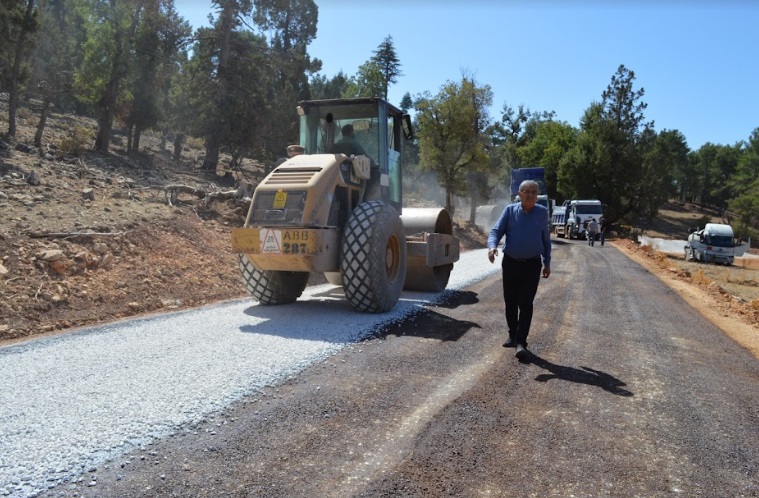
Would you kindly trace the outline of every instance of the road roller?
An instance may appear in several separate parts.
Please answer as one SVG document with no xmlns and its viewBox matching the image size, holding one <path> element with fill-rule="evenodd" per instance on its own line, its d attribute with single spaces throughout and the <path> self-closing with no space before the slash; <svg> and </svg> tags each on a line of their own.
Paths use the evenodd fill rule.
<svg viewBox="0 0 759 498">
<path fill-rule="evenodd" d="M 291 304 L 302 295 L 311 274 L 323 274 L 329 283 L 340 286 L 352 307 L 360 312 L 382 313 L 393 309 L 403 291 L 440 292 L 446 288 L 453 265 L 459 258 L 460 250 L 449 213 L 443 208 L 404 208 L 402 194 L 403 147 L 414 136 L 410 117 L 380 97 L 300 101 L 296 109 L 299 117 L 299 143 L 287 147 L 288 158 L 263 179 L 254 191 L 244 225 L 232 229 L 232 248 L 238 255 L 243 284 L 254 300 L 264 305 Z"/>
</svg>

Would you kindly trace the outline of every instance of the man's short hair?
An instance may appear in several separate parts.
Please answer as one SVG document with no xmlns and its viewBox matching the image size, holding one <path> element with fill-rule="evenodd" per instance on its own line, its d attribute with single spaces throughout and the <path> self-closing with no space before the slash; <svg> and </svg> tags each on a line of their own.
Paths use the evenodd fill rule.
<svg viewBox="0 0 759 498">
<path fill-rule="evenodd" d="M 347 124 L 342 127 L 341 131 L 343 136 L 352 136 L 354 132 L 354 129 L 352 124 Z"/>
<path fill-rule="evenodd" d="M 526 179 L 528 180 L 524 180 L 520 183 L 519 188 L 520 191 L 529 186 L 531 187 L 535 187 L 538 191 L 539 194 L 539 187 L 538 183 L 534 180 L 532 180 Z"/>
</svg>

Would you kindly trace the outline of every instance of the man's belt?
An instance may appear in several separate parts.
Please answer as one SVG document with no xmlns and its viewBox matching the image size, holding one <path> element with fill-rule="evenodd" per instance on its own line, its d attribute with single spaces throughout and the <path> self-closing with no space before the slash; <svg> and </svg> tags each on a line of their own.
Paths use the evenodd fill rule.
<svg viewBox="0 0 759 498">
<path fill-rule="evenodd" d="M 533 257 L 524 259 L 520 259 L 514 258 L 504 253 L 504 258 L 514 262 L 522 263 L 526 263 L 530 262 L 539 261 L 541 257 L 540 255 Z"/>
</svg>

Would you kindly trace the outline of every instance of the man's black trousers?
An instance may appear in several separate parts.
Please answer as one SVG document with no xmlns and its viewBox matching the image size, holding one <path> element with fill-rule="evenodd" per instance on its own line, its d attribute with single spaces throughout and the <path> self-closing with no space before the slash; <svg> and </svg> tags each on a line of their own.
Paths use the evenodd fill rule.
<svg viewBox="0 0 759 498">
<path fill-rule="evenodd" d="M 541 257 L 525 260 L 516 260 L 504 255 L 502 263 L 502 278 L 506 318 L 509 334 L 516 343 L 526 345 L 533 314 L 533 303 L 539 283 L 542 267 Z"/>
</svg>

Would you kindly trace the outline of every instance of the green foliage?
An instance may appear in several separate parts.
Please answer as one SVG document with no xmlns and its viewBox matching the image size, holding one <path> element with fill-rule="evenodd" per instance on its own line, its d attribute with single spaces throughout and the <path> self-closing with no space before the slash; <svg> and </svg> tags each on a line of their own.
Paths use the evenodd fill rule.
<svg viewBox="0 0 759 498">
<path fill-rule="evenodd" d="M 350 79 L 342 97 L 348 98 L 367 97 L 375 97 L 383 95 L 385 87 L 385 83 L 383 78 L 382 67 L 371 59 L 360 66 L 356 75 Z"/>
<path fill-rule="evenodd" d="M 26 61 L 36 42 L 35 34 L 39 28 L 38 11 L 34 6 L 35 0 L 0 0 L 0 88 L 10 90 L 14 84 L 21 85 L 28 79 L 30 72 Z M 18 65 L 17 72 L 13 72 L 16 65 Z M 13 82 L 14 74 L 17 81 Z"/>
<path fill-rule="evenodd" d="M 635 73 L 621 64 L 603 93 L 601 102 L 591 104 L 581 120 L 581 129 L 575 145 L 561 161 L 557 178 L 559 192 L 566 198 L 598 198 L 604 203 L 606 216 L 611 223 L 628 214 L 639 211 L 649 193 L 644 188 L 642 180 L 644 175 L 643 161 L 646 143 L 650 136 L 651 123 L 645 123 L 643 114 L 646 104 L 641 101 L 645 90 L 634 90 Z"/>
<path fill-rule="evenodd" d="M 343 89 L 342 97 L 350 98 L 363 97 L 379 97 L 387 99 L 389 84 L 397 82 L 397 77 L 402 75 L 400 69 L 401 65 L 395 51 L 391 35 L 387 36 L 374 52 L 373 56 L 358 68 L 357 74 L 349 79 L 348 83 Z"/>
<path fill-rule="evenodd" d="M 467 182 L 471 174 L 488 169 L 489 159 L 485 149 L 486 139 L 485 131 L 489 125 L 488 107 L 492 104 L 492 91 L 489 86 L 479 87 L 474 80 L 463 76 L 461 83 L 449 82 L 443 86 L 436 96 L 424 95 L 416 101 L 421 164 L 423 169 L 435 173 L 439 183 L 446 191 L 446 208 L 452 213 L 454 209 L 453 201 L 454 195 L 465 195 L 469 192 Z"/>
<path fill-rule="evenodd" d="M 756 178 L 742 194 L 729 202 L 728 207 L 731 213 L 738 217 L 735 228 L 737 236 L 756 238 L 756 227 L 759 227 L 759 178 Z"/>
<path fill-rule="evenodd" d="M 399 107 L 403 112 L 407 112 L 411 109 L 413 108 L 413 101 L 409 93 L 407 91 L 403 96 L 399 105 Z"/>
<path fill-rule="evenodd" d="M 643 163 L 643 172 L 641 180 L 641 191 L 645 193 L 639 204 L 640 213 L 651 220 L 656 214 L 660 206 L 677 194 L 676 173 L 689 163 L 688 159 L 689 149 L 683 135 L 678 130 L 665 130 L 655 135 L 652 129 L 643 135 L 648 138 Z"/>
<path fill-rule="evenodd" d="M 706 142 L 691 158 L 695 172 L 701 179 L 700 185 L 701 189 L 697 196 L 697 202 L 718 207 L 723 210 L 727 203 L 734 195 L 730 180 L 738 169 L 738 163 L 742 153 L 742 143 L 731 146 L 717 145 Z"/>
<path fill-rule="evenodd" d="M 564 157 L 575 145 L 578 131 L 567 123 L 548 120 L 536 122 L 532 130 L 530 140 L 517 149 L 517 154 L 521 164 L 530 165 L 534 167 L 543 167 L 549 198 L 560 199 L 557 189 L 559 165 Z"/>
<path fill-rule="evenodd" d="M 181 60 L 180 52 L 188 43 L 191 33 L 190 25 L 178 16 L 173 7 L 154 0 L 150 0 L 146 5 L 144 15 L 138 27 L 135 38 L 133 68 L 128 79 L 128 99 L 123 105 L 123 120 L 130 128 L 134 127 L 137 138 L 140 131 L 157 126 L 160 121 L 165 120 L 165 112 L 171 109 L 168 96 L 172 80 L 178 75 L 178 64 Z M 135 143 L 135 151 L 139 144 Z"/>
<path fill-rule="evenodd" d="M 388 96 L 388 89 L 390 84 L 397 83 L 397 78 L 403 75 L 400 69 L 401 64 L 397 56 L 393 42 L 392 36 L 388 35 L 378 47 L 371 60 L 375 65 L 379 67 L 381 75 L 381 80 L 383 84 L 382 92 L 376 95 L 386 99 Z"/>
<path fill-rule="evenodd" d="M 736 168 L 733 174 L 730 178 L 729 185 L 730 189 L 738 195 L 741 195 L 752 189 L 755 182 L 759 177 L 759 128 L 755 128 L 749 138 L 739 156 Z"/>
<path fill-rule="evenodd" d="M 327 99 L 340 98 L 347 92 L 347 88 L 349 84 L 349 79 L 342 70 L 339 73 L 331 78 L 318 74 L 313 76 L 310 81 L 310 91 L 312 99 Z"/>
</svg>

